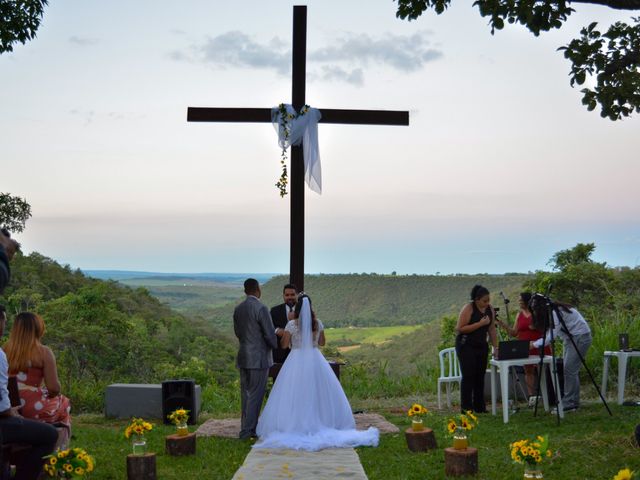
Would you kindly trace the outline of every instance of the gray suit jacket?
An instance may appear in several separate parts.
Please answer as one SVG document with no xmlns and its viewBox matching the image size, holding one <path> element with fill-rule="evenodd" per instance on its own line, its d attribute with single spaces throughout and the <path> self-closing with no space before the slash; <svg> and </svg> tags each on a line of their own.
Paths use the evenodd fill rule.
<svg viewBox="0 0 640 480">
<path fill-rule="evenodd" d="M 240 343 L 236 364 L 239 368 L 252 369 L 268 369 L 273 363 L 271 350 L 277 348 L 277 338 L 268 308 L 255 297 L 249 296 L 235 308 L 233 317 L 234 323 L 234 331 Z"/>
</svg>

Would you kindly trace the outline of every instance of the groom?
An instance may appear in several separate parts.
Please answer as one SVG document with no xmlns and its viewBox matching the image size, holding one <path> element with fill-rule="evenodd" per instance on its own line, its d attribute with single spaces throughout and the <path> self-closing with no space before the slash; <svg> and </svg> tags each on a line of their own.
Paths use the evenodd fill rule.
<svg viewBox="0 0 640 480">
<path fill-rule="evenodd" d="M 273 362 L 283 364 L 289 353 L 289 348 L 285 349 L 281 347 L 280 342 L 287 324 L 290 319 L 289 317 L 295 306 L 297 298 L 297 287 L 293 284 L 286 284 L 283 288 L 283 299 L 284 303 L 274 306 L 270 311 L 271 318 L 278 338 L 278 348 L 273 351 Z"/>
<path fill-rule="evenodd" d="M 257 280 L 250 278 L 244 282 L 244 291 L 247 298 L 235 308 L 233 316 L 235 334 L 239 341 L 239 349 L 237 357 L 237 365 L 240 370 L 241 408 L 242 409 L 240 439 L 247 439 L 256 436 L 256 428 L 260 411 L 264 398 L 269 368 L 272 364 L 272 349 L 277 348 L 277 341 L 268 308 L 260 301 L 261 291 Z"/>
</svg>

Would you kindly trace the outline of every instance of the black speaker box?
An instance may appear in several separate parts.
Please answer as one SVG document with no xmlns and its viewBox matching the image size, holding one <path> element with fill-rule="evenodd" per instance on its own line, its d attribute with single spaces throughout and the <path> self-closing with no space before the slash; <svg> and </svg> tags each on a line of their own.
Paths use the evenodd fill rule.
<svg viewBox="0 0 640 480">
<path fill-rule="evenodd" d="M 174 380 L 172 381 L 166 381 L 162 382 L 162 402 L 163 422 L 166 424 L 171 424 L 167 417 L 176 409 L 183 408 L 189 411 L 189 415 L 188 424 L 195 425 L 197 420 L 196 402 L 195 395 L 195 380 Z"/>
</svg>

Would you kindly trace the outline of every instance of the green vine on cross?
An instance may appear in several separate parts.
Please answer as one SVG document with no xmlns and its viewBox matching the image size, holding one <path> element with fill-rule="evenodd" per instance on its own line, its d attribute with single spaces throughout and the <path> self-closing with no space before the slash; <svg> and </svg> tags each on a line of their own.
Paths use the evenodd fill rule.
<svg viewBox="0 0 640 480">
<path fill-rule="evenodd" d="M 284 135 L 284 139 L 280 162 L 282 167 L 282 172 L 278 182 L 274 185 L 278 188 L 281 198 L 287 195 L 288 176 L 287 165 L 287 154 L 286 152 L 291 132 L 291 122 L 307 113 L 310 109 L 309 105 L 304 105 L 300 111 L 292 114 L 287 112 L 285 104 L 281 103 L 278 107 L 279 114 L 279 122 Z"/>
</svg>

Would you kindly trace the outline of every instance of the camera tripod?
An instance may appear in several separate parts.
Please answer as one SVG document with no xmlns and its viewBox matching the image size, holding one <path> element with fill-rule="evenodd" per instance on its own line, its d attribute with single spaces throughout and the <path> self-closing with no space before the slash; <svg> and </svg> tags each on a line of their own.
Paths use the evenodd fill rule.
<svg viewBox="0 0 640 480">
<path fill-rule="evenodd" d="M 529 305 L 537 325 L 542 321 L 544 325 L 543 331 L 542 342 L 540 350 L 539 373 L 544 367 L 544 351 L 547 334 L 549 334 L 552 358 L 551 367 L 552 371 L 553 385 L 555 392 L 557 408 L 556 409 L 557 422 L 559 425 L 561 414 L 563 408 L 560 387 L 559 389 L 558 381 L 554 340 L 555 322 L 554 317 L 560 323 L 560 330 L 563 334 L 570 342 L 582 365 L 587 372 L 593 385 L 608 413 L 612 417 L 612 413 L 602 393 L 598 387 L 591 371 L 587 365 L 583 356 L 576 343 L 573 335 L 567 326 L 558 305 L 552 302 L 548 296 L 537 293 L 532 296 Z M 536 399 L 534 410 L 534 416 L 537 415 L 538 400 Z M 537 391 L 540 391 L 540 383 L 541 375 L 539 375 L 537 382 Z"/>
</svg>

